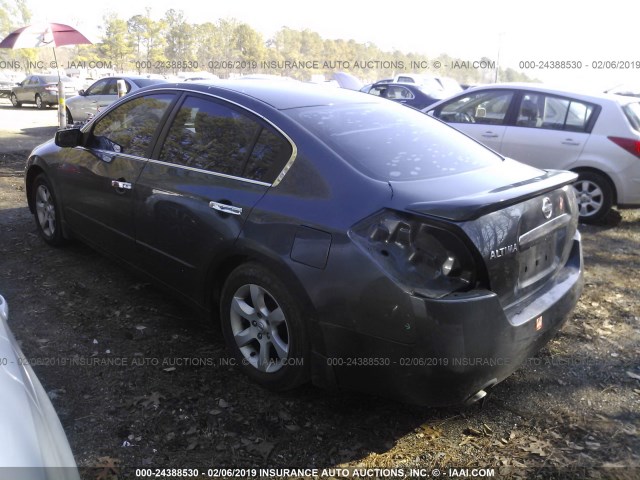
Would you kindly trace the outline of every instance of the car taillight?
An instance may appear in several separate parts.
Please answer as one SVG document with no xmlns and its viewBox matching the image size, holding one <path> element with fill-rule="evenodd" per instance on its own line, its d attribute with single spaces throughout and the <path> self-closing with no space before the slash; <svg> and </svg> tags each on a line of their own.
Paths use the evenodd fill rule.
<svg viewBox="0 0 640 480">
<path fill-rule="evenodd" d="M 399 284 L 416 295 L 432 298 L 440 298 L 453 292 L 469 290 L 475 286 L 477 277 L 477 268 L 472 254 L 467 246 L 456 234 L 414 216 L 393 211 L 384 211 L 359 223 L 349 232 L 350 238 L 372 258 L 390 276 Z"/>
<path fill-rule="evenodd" d="M 635 139 L 620 137 L 609 136 L 608 139 L 637 157 L 640 158 L 640 141 Z"/>
<path fill-rule="evenodd" d="M 44 88 L 46 91 L 53 92 L 57 92 L 58 89 L 57 86 L 47 86 Z"/>
</svg>

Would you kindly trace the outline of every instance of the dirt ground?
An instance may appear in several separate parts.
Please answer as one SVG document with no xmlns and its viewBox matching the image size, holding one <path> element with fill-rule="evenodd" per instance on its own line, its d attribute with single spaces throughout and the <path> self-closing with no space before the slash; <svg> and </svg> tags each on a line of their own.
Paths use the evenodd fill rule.
<svg viewBox="0 0 640 480">
<path fill-rule="evenodd" d="M 306 387 L 286 394 L 268 393 L 250 382 L 229 364 L 219 328 L 199 322 L 195 313 L 111 260 L 78 243 L 57 250 L 41 242 L 25 201 L 22 171 L 28 150 L 0 153 L 0 289 L 10 305 L 10 326 L 55 405 L 84 479 L 142 478 L 135 469 L 197 468 L 207 476 L 257 478 L 261 473 L 207 469 L 313 468 L 354 470 L 326 472 L 336 477 L 361 475 L 391 478 L 431 476 L 472 478 L 473 474 L 495 478 L 640 478 L 640 255 L 640 210 L 613 212 L 606 226 L 581 226 L 585 250 L 586 286 L 578 306 L 559 335 L 539 354 L 493 390 L 487 403 L 466 408 L 424 409 L 367 396 Z M 261 477 L 302 476 L 279 471 Z M 163 478 L 180 478 L 167 471 Z"/>
</svg>

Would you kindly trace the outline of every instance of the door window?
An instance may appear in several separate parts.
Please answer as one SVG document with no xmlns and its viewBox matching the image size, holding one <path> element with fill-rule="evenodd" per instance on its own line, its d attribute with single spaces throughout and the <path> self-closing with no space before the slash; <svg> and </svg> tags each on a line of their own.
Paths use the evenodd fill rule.
<svg viewBox="0 0 640 480">
<path fill-rule="evenodd" d="M 538 93 L 526 93 L 522 98 L 516 122 L 518 126 L 579 132 L 587 132 L 591 118 L 595 110 L 594 105 L 573 99 Z"/>
<path fill-rule="evenodd" d="M 174 98 L 173 94 L 164 93 L 144 96 L 134 99 L 119 106 L 97 122 L 93 129 L 89 147 L 142 157 L 146 157 L 149 146 L 161 119 Z"/>
<path fill-rule="evenodd" d="M 95 83 L 90 87 L 86 90 L 86 96 L 95 95 L 105 95 L 107 90 L 109 79 L 102 79 Z"/>
<path fill-rule="evenodd" d="M 460 97 L 444 105 L 436 110 L 435 116 L 449 123 L 472 123 L 496 125 L 500 125 L 504 124 L 508 109 L 514 92 L 499 90 L 498 91 L 480 92 L 471 93 L 467 95 Z"/>
<path fill-rule="evenodd" d="M 272 182 L 291 155 L 291 147 L 287 141 L 278 134 L 247 115 L 220 103 L 199 97 L 191 96 L 186 99 L 176 116 L 169 131 L 158 159 L 167 162 L 229 175 L 267 182 Z"/>
</svg>

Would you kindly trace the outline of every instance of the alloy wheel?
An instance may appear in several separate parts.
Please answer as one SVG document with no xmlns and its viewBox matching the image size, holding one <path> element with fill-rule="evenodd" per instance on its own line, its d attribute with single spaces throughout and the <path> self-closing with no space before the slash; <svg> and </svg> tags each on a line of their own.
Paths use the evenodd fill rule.
<svg viewBox="0 0 640 480">
<path fill-rule="evenodd" d="M 602 208 L 604 204 L 604 194 L 600 186 L 596 183 L 592 181 L 584 179 L 578 181 L 573 184 L 574 189 L 575 189 L 579 207 L 579 213 L 581 217 L 589 217 L 597 214 Z"/>
<path fill-rule="evenodd" d="M 37 187 L 36 196 L 36 204 L 35 204 L 38 221 L 41 229 L 45 236 L 49 237 L 53 237 L 56 231 L 55 206 L 53 199 L 46 185 L 41 184 Z"/>
<path fill-rule="evenodd" d="M 232 334 L 238 348 L 247 363 L 261 372 L 273 373 L 281 369 L 289 357 L 289 330 L 286 318 L 282 309 L 272 295 L 261 286 L 253 284 L 247 284 L 240 287 L 235 293 L 231 302 L 230 323 Z"/>
</svg>

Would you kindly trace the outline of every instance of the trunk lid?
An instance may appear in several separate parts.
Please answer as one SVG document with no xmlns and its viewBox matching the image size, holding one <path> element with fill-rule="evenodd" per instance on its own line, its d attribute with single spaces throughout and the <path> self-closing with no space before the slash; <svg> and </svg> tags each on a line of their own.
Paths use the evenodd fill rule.
<svg viewBox="0 0 640 480">
<path fill-rule="evenodd" d="M 578 210 L 575 195 L 571 184 L 577 177 L 575 173 L 562 171 L 541 171 L 507 159 L 500 170 L 493 167 L 482 172 L 475 172 L 444 178 L 411 182 L 389 182 L 394 194 L 393 204 L 401 209 L 444 220 L 455 225 L 463 231 L 476 248 L 487 271 L 490 290 L 497 294 L 505 308 L 523 300 L 555 276 L 568 259 L 578 221 Z M 415 201 L 421 197 L 431 198 L 428 202 Z M 460 193 L 453 198 L 451 192 Z"/>
</svg>

